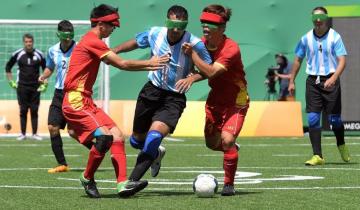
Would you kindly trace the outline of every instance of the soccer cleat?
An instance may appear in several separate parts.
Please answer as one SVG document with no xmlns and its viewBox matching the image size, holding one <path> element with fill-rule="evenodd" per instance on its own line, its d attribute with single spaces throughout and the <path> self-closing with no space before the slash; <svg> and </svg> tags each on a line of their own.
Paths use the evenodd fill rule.
<svg viewBox="0 0 360 210">
<path fill-rule="evenodd" d="M 235 144 L 237 151 L 241 150 L 240 149 L 240 144 L 236 143 Z"/>
<path fill-rule="evenodd" d="M 62 172 L 68 172 L 70 170 L 69 166 L 65 165 L 60 165 L 56 167 L 48 170 L 48 173 L 52 174 Z"/>
<path fill-rule="evenodd" d="M 31 138 L 34 140 L 41 141 L 43 140 L 42 137 L 36 134 L 33 134 Z"/>
<path fill-rule="evenodd" d="M 96 181 L 95 183 L 94 179 L 89 180 L 84 177 L 83 172 L 80 177 L 80 181 L 85 190 L 86 194 L 91 198 L 100 198 L 100 195 L 96 186 Z"/>
<path fill-rule="evenodd" d="M 21 135 L 17 137 L 18 142 L 19 141 L 22 141 L 26 139 L 26 136 L 22 134 Z"/>
<path fill-rule="evenodd" d="M 324 165 L 325 164 L 325 160 L 318 155 L 313 155 L 311 159 L 305 162 L 305 165 L 308 166 Z"/>
<path fill-rule="evenodd" d="M 349 162 L 351 158 L 350 157 L 349 151 L 347 146 L 344 144 L 339 146 L 338 145 L 338 149 L 342 159 L 345 162 Z"/>
<path fill-rule="evenodd" d="M 144 180 L 135 181 L 127 180 L 128 181 L 121 182 L 117 184 L 117 189 L 119 197 L 126 198 L 131 196 L 135 194 L 143 189 L 148 185 L 148 181 Z"/>
<path fill-rule="evenodd" d="M 151 175 L 152 177 L 156 177 L 159 173 L 161 166 L 161 161 L 165 155 L 166 151 L 165 147 L 164 147 L 160 145 L 158 149 L 158 156 L 153 162 L 151 166 Z"/>
<path fill-rule="evenodd" d="M 221 193 L 222 196 L 231 196 L 235 195 L 235 190 L 234 185 L 226 184 L 225 184 Z"/>
</svg>

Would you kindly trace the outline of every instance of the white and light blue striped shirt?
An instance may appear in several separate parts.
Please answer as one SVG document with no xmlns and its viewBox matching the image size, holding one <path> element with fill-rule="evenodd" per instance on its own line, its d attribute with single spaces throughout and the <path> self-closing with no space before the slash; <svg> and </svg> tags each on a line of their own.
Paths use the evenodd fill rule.
<svg viewBox="0 0 360 210">
<path fill-rule="evenodd" d="M 328 32 L 322 37 L 318 37 L 314 34 L 314 30 L 310 30 L 308 33 L 303 36 L 297 45 L 295 52 L 296 56 L 302 59 L 306 56 L 307 65 L 306 68 L 306 73 L 309 75 L 316 75 L 325 76 L 331 74 L 335 72 L 338 64 L 337 57 L 347 55 L 345 47 L 343 43 L 340 35 L 334 30 L 331 27 Z"/>
<path fill-rule="evenodd" d="M 169 45 L 167 38 L 167 27 L 153 27 L 149 30 L 136 35 L 136 42 L 140 48 L 144 48 L 151 47 L 151 55 L 155 55 L 159 56 L 169 54 L 171 55 L 170 62 L 162 69 L 155 71 L 150 71 L 148 75 L 149 80 L 156 86 L 163 89 L 168 90 L 175 92 L 179 92 L 175 87 L 176 82 L 179 80 L 187 77 L 191 71 L 193 67 L 193 63 L 190 57 L 184 54 L 181 48 L 182 44 L 186 42 L 191 44 L 193 46 L 193 50 L 197 52 L 201 59 L 206 63 L 211 64 L 212 62 L 210 55 L 207 50 L 203 42 L 197 37 L 186 31 L 182 38 L 179 42 L 174 45 Z"/>
<path fill-rule="evenodd" d="M 49 48 L 47 55 L 46 63 L 46 67 L 53 71 L 56 69 L 56 79 L 55 88 L 58 89 L 63 89 L 64 87 L 64 83 L 66 75 L 66 71 L 67 69 L 70 56 L 76 44 L 74 41 L 73 43 L 69 49 L 65 52 L 62 51 L 60 47 L 60 42 Z"/>
</svg>

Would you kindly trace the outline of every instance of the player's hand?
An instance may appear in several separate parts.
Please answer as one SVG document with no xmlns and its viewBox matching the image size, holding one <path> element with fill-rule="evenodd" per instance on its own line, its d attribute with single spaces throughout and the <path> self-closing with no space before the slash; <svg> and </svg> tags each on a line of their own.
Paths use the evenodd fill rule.
<svg viewBox="0 0 360 210">
<path fill-rule="evenodd" d="M 41 84 L 37 90 L 37 91 L 42 93 L 46 92 L 48 84 L 46 83 L 42 83 L 44 84 Z"/>
<path fill-rule="evenodd" d="M 149 67 L 148 67 L 145 69 L 152 70 L 158 70 L 162 68 L 168 63 L 170 59 L 170 55 L 168 54 L 164 55 L 163 55 L 159 57 L 160 56 L 152 56 L 150 60 L 148 61 L 150 62 Z"/>
<path fill-rule="evenodd" d="M 10 80 L 9 83 L 10 87 L 14 89 L 17 89 L 17 84 L 14 80 Z"/>
<path fill-rule="evenodd" d="M 336 82 L 336 77 L 335 79 L 332 75 L 330 78 L 325 81 L 324 86 L 325 89 L 329 89 L 333 87 L 334 86 Z"/>
<path fill-rule="evenodd" d="M 178 89 L 179 93 L 186 93 L 191 87 L 194 81 L 191 77 L 186 77 L 188 78 L 181 79 L 176 82 L 175 87 L 177 91 Z"/>
<path fill-rule="evenodd" d="M 295 92 L 295 83 L 293 82 L 289 82 L 288 90 L 291 96 L 292 95 L 293 96 Z"/>
<path fill-rule="evenodd" d="M 182 45 L 182 49 L 184 53 L 184 54 L 189 55 L 191 55 L 192 51 L 192 49 L 193 49 L 191 44 L 189 43 L 185 43 Z"/>
<path fill-rule="evenodd" d="M 45 83 L 46 78 L 42 75 L 40 75 L 38 79 L 38 82 L 42 84 L 43 83 Z"/>
</svg>

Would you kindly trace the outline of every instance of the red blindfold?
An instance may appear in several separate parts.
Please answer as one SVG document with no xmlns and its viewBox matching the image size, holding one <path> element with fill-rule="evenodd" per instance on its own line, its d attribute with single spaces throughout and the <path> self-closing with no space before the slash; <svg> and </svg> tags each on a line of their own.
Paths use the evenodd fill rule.
<svg viewBox="0 0 360 210">
<path fill-rule="evenodd" d="M 114 13 L 101 17 L 95 18 L 91 18 L 90 21 L 93 22 L 106 22 L 110 23 L 115 26 L 118 27 L 120 26 L 119 18 L 120 18 L 118 13 Z"/>
<path fill-rule="evenodd" d="M 224 24 L 226 22 L 220 15 L 212 13 L 207 12 L 203 12 L 200 18 L 200 21 L 203 22 L 209 22 L 219 24 Z"/>
</svg>

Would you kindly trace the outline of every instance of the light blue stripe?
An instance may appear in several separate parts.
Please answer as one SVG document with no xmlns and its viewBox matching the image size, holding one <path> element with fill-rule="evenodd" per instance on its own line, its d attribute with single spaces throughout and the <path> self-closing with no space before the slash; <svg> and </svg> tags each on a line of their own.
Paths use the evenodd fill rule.
<svg viewBox="0 0 360 210">
<path fill-rule="evenodd" d="M 323 49 L 322 53 L 323 57 L 323 60 L 325 69 L 325 73 L 327 76 L 330 72 L 330 64 L 329 53 L 328 53 L 329 51 L 327 43 L 327 37 L 323 39 L 321 43 L 322 43 Z"/>
<path fill-rule="evenodd" d="M 315 66 L 312 67 L 315 68 L 311 70 L 316 73 L 315 74 L 315 75 L 319 75 L 319 60 L 318 56 L 319 50 L 317 41 L 315 36 L 313 36 L 313 47 L 314 53 L 313 51 L 315 58 L 314 57 L 315 61 Z M 311 62 L 310 65 L 312 64 Z"/>
</svg>

